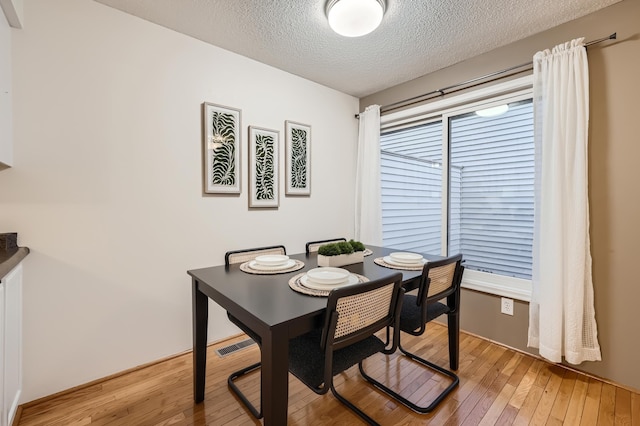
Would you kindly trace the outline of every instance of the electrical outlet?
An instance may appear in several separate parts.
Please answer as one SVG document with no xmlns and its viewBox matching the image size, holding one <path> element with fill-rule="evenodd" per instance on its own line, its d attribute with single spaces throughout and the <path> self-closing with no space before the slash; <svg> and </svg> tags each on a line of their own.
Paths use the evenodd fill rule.
<svg viewBox="0 0 640 426">
<path fill-rule="evenodd" d="M 501 313 L 513 316 L 514 312 L 514 303 L 513 299 L 503 297 L 502 299 L 501 297 Z"/>
</svg>

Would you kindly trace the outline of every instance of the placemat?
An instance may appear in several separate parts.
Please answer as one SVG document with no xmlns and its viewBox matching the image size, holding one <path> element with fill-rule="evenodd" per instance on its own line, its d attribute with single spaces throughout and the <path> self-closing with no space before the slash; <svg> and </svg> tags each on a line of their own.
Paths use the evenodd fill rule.
<svg viewBox="0 0 640 426">
<path fill-rule="evenodd" d="M 296 271 L 303 268 L 305 266 L 304 262 L 296 259 L 292 259 L 297 263 L 289 268 L 285 269 L 267 270 L 258 270 L 250 268 L 249 265 L 250 261 L 240 264 L 240 270 L 247 273 L 251 274 L 264 275 L 269 275 L 282 274 Z"/>
<path fill-rule="evenodd" d="M 420 271 L 423 269 L 423 265 L 421 266 L 399 266 L 385 262 L 383 257 L 379 257 L 379 258 L 374 259 L 374 262 L 380 266 L 381 266 L 392 269 L 403 270 L 416 271 Z"/>
<path fill-rule="evenodd" d="M 373 251 L 367 248 L 367 249 L 364 250 L 363 255 L 364 257 L 365 255 L 365 257 L 370 255 L 373 254 Z"/>
<path fill-rule="evenodd" d="M 288 283 L 291 289 L 297 292 L 307 295 L 321 297 L 327 297 L 332 289 L 328 290 L 319 290 L 313 289 L 306 287 L 300 282 L 300 278 L 305 275 L 306 272 L 300 273 L 291 278 Z M 369 279 L 364 276 L 357 274 L 351 273 L 359 279 L 359 283 L 369 282 Z"/>
</svg>

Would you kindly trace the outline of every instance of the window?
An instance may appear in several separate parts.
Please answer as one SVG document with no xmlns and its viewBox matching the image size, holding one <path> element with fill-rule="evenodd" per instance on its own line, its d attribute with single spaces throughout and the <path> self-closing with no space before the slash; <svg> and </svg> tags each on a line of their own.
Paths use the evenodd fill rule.
<svg viewBox="0 0 640 426">
<path fill-rule="evenodd" d="M 383 244 L 403 250 L 448 254 L 463 253 L 466 267 L 463 286 L 523 300 L 529 300 L 532 262 L 534 183 L 533 109 L 530 89 L 513 94 L 501 95 L 480 101 L 471 101 L 423 114 L 414 114 L 408 119 L 383 122 L 381 138 L 381 159 Z M 482 116 L 477 113 L 491 107 L 507 105 L 508 109 L 496 115 Z"/>
</svg>

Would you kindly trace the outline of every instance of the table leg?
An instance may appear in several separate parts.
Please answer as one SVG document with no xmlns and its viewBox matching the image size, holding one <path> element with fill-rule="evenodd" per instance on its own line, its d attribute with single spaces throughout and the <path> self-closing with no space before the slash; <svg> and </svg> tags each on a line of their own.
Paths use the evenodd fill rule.
<svg viewBox="0 0 640 426">
<path fill-rule="evenodd" d="M 289 343 L 287 327 L 271 328 L 271 333 L 267 336 L 262 336 L 261 358 L 262 366 L 261 372 L 262 376 L 261 390 L 262 394 L 262 404 L 264 416 L 264 426 L 270 426 L 275 425 L 279 426 L 287 424 L 288 392 L 288 367 L 289 359 L 288 347 Z"/>
<path fill-rule="evenodd" d="M 459 310 L 455 312 L 455 313 L 448 315 L 448 327 L 449 349 L 450 368 L 455 371 L 458 370 L 459 364 L 459 333 L 460 325 Z"/>
<path fill-rule="evenodd" d="M 192 279 L 192 316 L 193 338 L 193 367 L 194 399 L 196 403 L 202 402 L 204 399 L 206 368 L 208 315 L 208 297 L 198 289 L 198 280 Z"/>
</svg>

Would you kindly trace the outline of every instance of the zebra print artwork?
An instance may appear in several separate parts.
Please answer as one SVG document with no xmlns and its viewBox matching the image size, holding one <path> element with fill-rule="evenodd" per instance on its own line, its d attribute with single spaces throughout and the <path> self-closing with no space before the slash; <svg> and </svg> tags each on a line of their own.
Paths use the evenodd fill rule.
<svg viewBox="0 0 640 426">
<path fill-rule="evenodd" d="M 216 185 L 227 185 L 234 186 L 236 177 L 235 172 L 236 165 L 235 160 L 236 139 L 234 128 L 234 118 L 232 114 L 229 114 L 212 111 L 212 135 L 213 149 L 211 153 L 212 159 L 211 184 Z"/>
<path fill-rule="evenodd" d="M 255 169 L 256 183 L 256 198 L 259 200 L 274 200 L 274 160 L 273 156 L 274 150 L 274 137 L 267 135 L 258 134 L 255 139 L 256 147 Z"/>
<path fill-rule="evenodd" d="M 290 121 L 285 121 L 287 143 L 286 152 L 286 166 L 287 176 L 286 195 L 310 195 L 310 144 L 311 128 L 310 126 Z"/>
<path fill-rule="evenodd" d="M 240 193 L 240 117 L 241 111 L 236 109 L 208 103 L 203 103 L 204 127 L 204 165 L 205 193 Z"/>
<path fill-rule="evenodd" d="M 307 132 L 302 129 L 293 128 L 291 132 L 292 145 L 291 146 L 291 159 L 289 172 L 291 173 L 291 188 L 306 188 L 307 173 L 306 172 L 306 148 Z"/>
<path fill-rule="evenodd" d="M 278 156 L 279 132 L 251 126 L 249 131 L 250 135 L 250 182 L 251 184 L 249 204 L 250 207 L 278 207 L 279 203 L 278 188 Z"/>
</svg>

